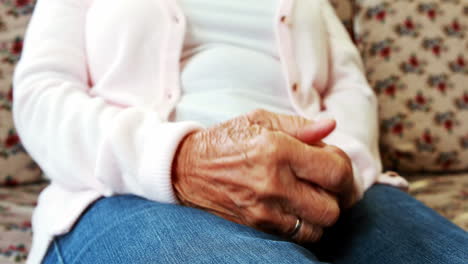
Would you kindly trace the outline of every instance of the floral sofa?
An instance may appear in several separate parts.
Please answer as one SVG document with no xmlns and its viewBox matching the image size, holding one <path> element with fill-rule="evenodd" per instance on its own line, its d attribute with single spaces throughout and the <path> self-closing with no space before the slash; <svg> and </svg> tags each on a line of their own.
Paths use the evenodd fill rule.
<svg viewBox="0 0 468 264">
<path fill-rule="evenodd" d="M 350 32 L 362 54 L 369 80 L 379 98 L 381 107 L 380 114 L 382 132 L 381 145 L 386 168 L 401 171 L 411 182 L 410 193 L 464 229 L 468 231 L 468 172 L 468 145 L 468 90 L 461 85 L 468 77 L 468 67 L 462 51 L 450 48 L 461 46 L 466 50 L 465 36 L 468 32 L 468 5 L 459 0 L 434 2 L 429 0 L 355 0 L 330 0 Z M 26 153 L 15 131 L 11 116 L 12 91 L 11 75 L 21 53 L 24 32 L 36 0 L 0 0 L 0 264 L 23 263 L 27 256 L 31 241 L 31 215 L 39 192 L 47 185 L 39 168 Z M 439 35 L 426 34 L 425 29 L 439 25 Z M 419 54 L 420 50 L 426 52 L 425 56 Z M 422 46 L 410 46 L 415 44 L 420 42 Z M 433 64 L 442 65 L 439 69 Z"/>
</svg>

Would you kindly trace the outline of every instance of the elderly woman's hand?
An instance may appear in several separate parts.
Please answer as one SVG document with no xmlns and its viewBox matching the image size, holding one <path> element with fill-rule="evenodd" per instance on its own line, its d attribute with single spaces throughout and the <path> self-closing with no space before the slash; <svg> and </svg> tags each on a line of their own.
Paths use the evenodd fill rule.
<svg viewBox="0 0 468 264">
<path fill-rule="evenodd" d="M 203 209 L 235 222 L 253 227 L 266 232 L 287 236 L 294 229 L 298 216 L 304 221 L 298 234 L 292 238 L 298 242 L 313 242 L 321 239 L 323 228 L 333 225 L 340 215 L 340 202 L 344 206 L 352 205 L 354 198 L 354 186 L 351 162 L 344 152 L 335 147 L 324 144 L 320 140 L 330 133 L 335 127 L 334 121 L 314 123 L 299 117 L 274 114 L 263 110 L 258 110 L 209 129 L 193 133 L 186 137 L 180 146 L 174 162 L 173 175 L 173 183 L 176 194 L 182 204 Z"/>
</svg>

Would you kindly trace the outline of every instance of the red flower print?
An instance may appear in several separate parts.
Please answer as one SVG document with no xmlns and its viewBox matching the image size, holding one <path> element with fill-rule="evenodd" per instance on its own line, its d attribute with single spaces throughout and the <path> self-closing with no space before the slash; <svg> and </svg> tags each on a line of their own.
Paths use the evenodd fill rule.
<svg viewBox="0 0 468 264">
<path fill-rule="evenodd" d="M 428 144 L 432 144 L 433 140 L 432 135 L 427 132 L 426 131 L 423 135 L 423 137 L 422 137 L 424 142 Z"/>
<path fill-rule="evenodd" d="M 419 35 L 418 29 L 420 28 L 420 24 L 415 23 L 412 19 L 411 17 L 407 17 L 401 24 L 397 24 L 395 29 L 397 34 L 401 35 L 399 36 L 407 35 L 415 37 Z"/>
<path fill-rule="evenodd" d="M 18 250 L 23 253 L 26 253 L 27 251 L 26 247 L 22 244 L 18 246 Z"/>
<path fill-rule="evenodd" d="M 404 127 L 403 126 L 400 122 L 399 124 L 397 124 L 393 127 L 392 132 L 392 133 L 397 134 L 402 134 L 403 132 Z"/>
<path fill-rule="evenodd" d="M 20 244 L 16 246 L 14 245 L 10 245 L 8 248 L 9 251 L 15 251 L 19 252 L 26 253 L 27 250 L 24 244 Z"/>
<path fill-rule="evenodd" d="M 462 67 L 464 67 L 466 63 L 463 57 L 461 56 L 459 56 L 457 60 L 457 64 Z"/>
<path fill-rule="evenodd" d="M 439 46 L 434 46 L 432 50 L 435 55 L 438 56 L 439 56 L 441 51 L 441 47 Z"/>
<path fill-rule="evenodd" d="M 420 63 L 419 62 L 418 58 L 417 57 L 413 55 L 413 57 L 412 55 L 409 61 L 410 64 L 415 67 L 418 67 Z"/>
<path fill-rule="evenodd" d="M 467 63 L 463 55 L 459 55 L 455 60 L 450 62 L 449 65 L 450 69 L 454 72 L 459 73 L 468 73 L 468 70 Z"/>
<path fill-rule="evenodd" d="M 408 18 L 404 23 L 406 28 L 411 29 L 409 30 L 413 30 L 415 27 L 415 26 L 412 20 Z"/>
<path fill-rule="evenodd" d="M 20 39 L 16 39 L 12 46 L 11 51 L 14 55 L 18 55 L 22 52 L 23 46 L 23 41 Z"/>
<path fill-rule="evenodd" d="M 20 7 L 25 6 L 29 4 L 30 4 L 31 0 L 16 0 L 16 3 L 15 3 L 17 7 Z"/>
<path fill-rule="evenodd" d="M 17 180 L 11 177 L 7 177 L 7 179 L 5 183 L 6 186 L 16 186 L 20 183 Z"/>
<path fill-rule="evenodd" d="M 378 12 L 376 16 L 377 20 L 382 21 L 384 21 L 386 17 L 386 12 L 387 11 L 383 10 L 379 12 Z"/>
<path fill-rule="evenodd" d="M 432 10 L 429 10 L 427 14 L 428 14 L 428 15 L 431 20 L 435 19 L 436 15 L 436 10 L 434 9 L 430 9 Z"/>
<path fill-rule="evenodd" d="M 459 31 L 461 30 L 461 27 L 457 20 L 455 20 L 452 24 L 452 28 L 453 30 L 458 32 Z"/>
<path fill-rule="evenodd" d="M 418 94 L 415 99 L 416 99 L 416 101 L 417 103 L 423 105 L 424 103 L 425 105 L 427 101 L 426 99 L 422 94 Z"/>
<path fill-rule="evenodd" d="M 386 58 L 390 56 L 391 50 L 389 47 L 386 47 L 382 49 L 381 52 L 381 56 Z"/>
<path fill-rule="evenodd" d="M 447 89 L 447 85 L 444 83 L 439 83 L 438 87 L 437 87 L 440 92 L 445 93 Z"/>
<path fill-rule="evenodd" d="M 417 139 L 415 143 L 416 143 L 416 148 L 417 148 L 419 152 L 434 152 L 436 148 L 435 147 L 435 143 L 439 142 L 438 141 L 438 138 L 433 136 L 430 131 L 431 130 L 427 130 L 422 134 L 421 138 Z"/>
<path fill-rule="evenodd" d="M 407 105 L 412 111 L 429 111 L 430 109 L 430 104 L 432 101 L 432 99 L 424 96 L 422 92 L 420 90 L 416 96 L 412 99 L 408 100 Z"/>
<path fill-rule="evenodd" d="M 448 169 L 453 165 L 453 161 L 449 160 L 448 160 L 444 162 L 440 165 L 444 168 L 443 169 L 447 170 Z"/>
<path fill-rule="evenodd" d="M 395 151 L 395 157 L 399 159 L 412 160 L 414 158 L 412 154 L 407 152 L 399 151 L 397 151 L 399 150 Z"/>
<path fill-rule="evenodd" d="M 396 92 L 396 87 L 395 85 L 391 85 L 385 90 L 385 94 L 389 95 L 390 96 L 394 96 Z"/>
<path fill-rule="evenodd" d="M 453 128 L 458 125 L 459 125 L 458 121 L 456 119 L 455 112 L 451 111 L 446 111 L 448 112 L 436 113 L 435 118 L 436 123 L 444 128 L 449 132 L 452 132 Z"/>
<path fill-rule="evenodd" d="M 13 101 L 13 90 L 11 87 L 7 94 L 7 100 L 11 102 Z"/>
<path fill-rule="evenodd" d="M 460 163 L 459 157 L 459 153 L 455 151 L 451 151 L 453 152 L 443 152 L 439 154 L 436 160 L 436 163 L 442 167 L 444 169 L 448 169 L 454 165 Z"/>
<path fill-rule="evenodd" d="M 467 197 L 468 199 L 468 191 L 466 191 L 462 190 L 460 193 L 461 196 L 466 199 Z"/>
<path fill-rule="evenodd" d="M 453 126 L 453 122 L 452 120 L 448 120 L 444 122 L 444 127 L 448 130 L 452 130 Z"/>
<path fill-rule="evenodd" d="M 5 141 L 4 144 L 6 148 L 10 148 L 18 144 L 20 140 L 17 134 L 11 134 L 13 135 L 9 135 Z"/>
</svg>

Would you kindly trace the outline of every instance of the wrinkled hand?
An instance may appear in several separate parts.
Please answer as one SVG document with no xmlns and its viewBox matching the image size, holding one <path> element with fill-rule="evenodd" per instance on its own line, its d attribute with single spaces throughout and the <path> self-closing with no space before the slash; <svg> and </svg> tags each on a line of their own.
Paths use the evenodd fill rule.
<svg viewBox="0 0 468 264">
<path fill-rule="evenodd" d="M 284 236 L 291 233 L 298 217 L 303 218 L 303 225 L 298 234 L 292 238 L 300 243 L 318 241 L 322 236 L 323 228 L 333 225 L 339 217 L 341 207 L 349 207 L 354 201 L 354 186 L 351 162 L 345 153 L 336 147 L 324 144 L 321 140 L 335 129 L 335 121 L 327 121 L 315 123 L 300 117 L 275 114 L 262 110 L 258 110 L 209 129 L 192 133 L 183 140 L 176 155 L 173 165 L 173 185 L 177 196 L 184 205 L 200 208 L 232 221 L 259 229 L 266 232 Z"/>
</svg>

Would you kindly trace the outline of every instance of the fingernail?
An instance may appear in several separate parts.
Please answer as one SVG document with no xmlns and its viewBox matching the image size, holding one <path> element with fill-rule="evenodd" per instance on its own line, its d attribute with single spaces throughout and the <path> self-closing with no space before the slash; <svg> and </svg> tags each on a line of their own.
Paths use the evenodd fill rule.
<svg viewBox="0 0 468 264">
<path fill-rule="evenodd" d="M 335 126 L 336 125 L 336 121 L 333 119 L 321 119 L 323 120 L 319 120 L 314 123 L 308 126 L 315 129 L 320 129 L 327 128 L 331 126 Z"/>
</svg>

